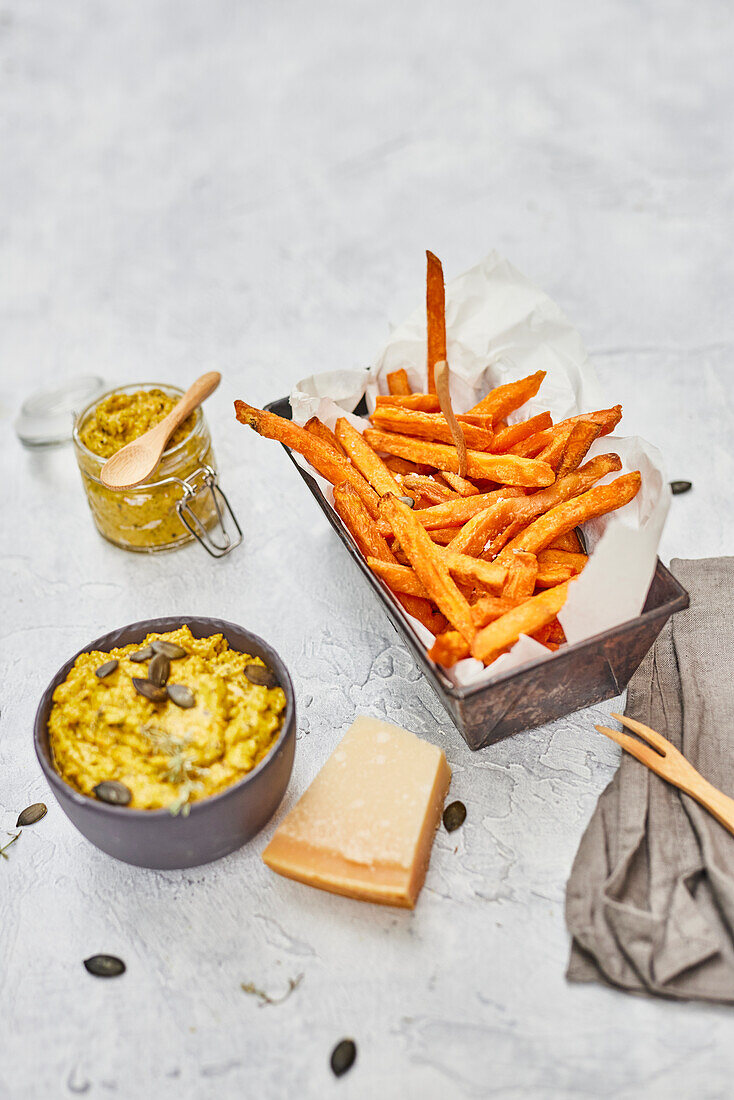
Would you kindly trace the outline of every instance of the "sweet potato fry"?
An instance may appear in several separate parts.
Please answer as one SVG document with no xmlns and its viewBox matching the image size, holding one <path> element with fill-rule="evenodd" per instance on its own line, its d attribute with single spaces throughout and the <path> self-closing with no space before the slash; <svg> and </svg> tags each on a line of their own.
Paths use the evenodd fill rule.
<svg viewBox="0 0 734 1100">
<path fill-rule="evenodd" d="M 394 406 L 378 406 L 370 417 L 371 423 L 378 429 L 453 444 L 453 435 L 450 427 L 442 413 L 426 413 L 414 410 L 407 410 Z M 492 432 L 469 425 L 463 425 L 462 429 L 467 446 L 480 451 L 489 450 L 494 438 Z"/>
<path fill-rule="evenodd" d="M 436 363 L 447 359 L 446 346 L 445 298 L 444 276 L 440 260 L 431 252 L 427 251 L 426 305 L 427 317 L 427 367 L 428 389 L 431 394 L 436 392 L 434 372 Z"/>
<path fill-rule="evenodd" d="M 441 484 L 431 477 L 414 474 L 408 474 L 403 477 L 403 485 L 406 491 L 410 493 L 414 491 L 418 493 L 432 504 L 442 503 L 448 500 L 456 498 L 458 494 L 446 485 Z"/>
<path fill-rule="evenodd" d="M 458 631 L 450 630 L 438 635 L 433 644 L 427 651 L 427 656 L 437 664 L 447 668 L 453 667 L 457 662 L 470 656 L 471 652 L 469 645 Z"/>
<path fill-rule="evenodd" d="M 360 551 L 365 558 L 370 557 L 393 563 L 395 559 L 386 540 L 378 531 L 364 505 L 352 486 L 345 482 L 334 486 L 334 503 L 336 511 L 356 542 Z"/>
<path fill-rule="evenodd" d="M 584 568 L 588 561 L 588 557 L 586 554 L 563 551 L 548 548 L 538 553 L 537 558 L 539 567 L 567 567 L 571 569 L 573 575 L 579 574 Z"/>
<path fill-rule="evenodd" d="M 480 556 L 490 536 L 489 532 L 493 530 L 495 520 L 494 518 L 502 498 L 493 505 L 474 515 L 456 532 L 450 546 L 453 551 L 473 556 Z"/>
<path fill-rule="evenodd" d="M 368 512 L 357 494 L 349 484 L 344 483 L 334 487 L 334 499 L 337 512 L 354 539 L 363 556 L 371 560 L 378 560 L 386 564 L 395 563 L 395 559 L 386 542 L 376 531 Z M 440 629 L 440 623 L 429 601 L 412 595 L 400 594 L 398 597 L 406 612 L 416 618 L 434 634 Z"/>
<path fill-rule="evenodd" d="M 412 390 L 408 378 L 407 372 L 403 368 L 387 373 L 386 378 L 388 386 L 389 394 L 395 396 L 407 396 L 412 394 Z"/>
<path fill-rule="evenodd" d="M 553 424 L 550 413 L 544 412 L 524 421 L 519 422 L 504 428 L 496 432 L 490 450 L 494 453 L 503 453 L 508 451 L 515 445 L 537 433 L 551 428 Z"/>
<path fill-rule="evenodd" d="M 423 584 L 411 566 L 398 563 L 391 563 L 372 557 L 368 557 L 367 562 L 371 569 L 384 580 L 393 591 L 417 597 L 428 598 L 428 593 Z M 457 586 L 467 593 L 472 591 L 472 585 L 457 581 Z M 478 602 L 487 597 L 483 591 L 478 598 Z"/>
<path fill-rule="evenodd" d="M 520 551 L 515 553 L 508 562 L 507 575 L 502 592 L 503 597 L 514 599 L 521 599 L 531 597 L 535 588 L 538 571 L 538 560 L 534 554 L 526 553 Z"/>
<path fill-rule="evenodd" d="M 441 557 L 454 577 L 465 582 L 474 582 L 498 594 L 506 580 L 508 567 L 486 562 L 472 557 L 454 552 L 449 548 L 438 550 Z M 503 591 L 503 595 L 508 594 Z"/>
<path fill-rule="evenodd" d="M 479 494 L 479 489 L 471 481 L 460 476 L 450 471 L 442 471 L 440 475 L 447 484 L 457 493 L 463 497 L 475 496 Z"/>
<path fill-rule="evenodd" d="M 451 542 L 456 532 L 454 528 L 433 528 L 427 532 L 431 540 L 432 541 L 443 546 L 448 546 Z"/>
<path fill-rule="evenodd" d="M 457 414 L 457 419 L 460 423 L 472 425 L 482 428 L 489 431 L 496 431 L 493 417 L 489 414 L 480 414 L 464 413 L 462 414 Z"/>
<path fill-rule="evenodd" d="M 537 460 L 547 462 L 555 472 L 558 470 L 570 436 L 574 430 L 574 426 L 568 426 L 564 432 L 560 432 L 552 438 L 548 444 L 537 456 Z"/>
<path fill-rule="evenodd" d="M 440 412 L 440 403 L 436 394 L 412 394 L 410 395 L 377 395 L 376 400 L 376 408 L 394 407 L 434 413 Z"/>
<path fill-rule="evenodd" d="M 465 498 L 458 498 L 436 506 L 416 512 L 416 516 L 424 527 L 428 530 L 447 527 L 460 527 L 471 519 L 476 514 L 485 510 L 496 501 L 505 497 L 511 498 L 524 496 L 524 490 L 506 486 L 491 492 Z"/>
<path fill-rule="evenodd" d="M 536 589 L 552 588 L 571 579 L 575 575 L 573 570 L 569 566 L 547 565 L 538 568 L 535 584 Z"/>
<path fill-rule="evenodd" d="M 601 425 L 591 421 L 581 421 L 573 426 L 565 445 L 560 463 L 556 468 L 556 475 L 557 479 L 578 468 L 586 455 L 591 445 L 601 433 Z"/>
<path fill-rule="evenodd" d="M 457 540 L 456 549 L 462 549 L 466 553 L 480 553 L 475 547 L 479 544 L 481 532 L 485 537 L 484 545 L 489 544 L 489 558 L 496 555 L 506 543 L 517 536 L 520 530 L 538 516 L 562 502 L 587 492 L 602 476 L 621 470 L 621 461 L 615 453 L 594 457 L 579 469 L 556 481 L 553 485 L 530 496 L 510 501 L 495 502 L 492 513 L 473 529 L 468 530 L 464 540 Z"/>
<path fill-rule="evenodd" d="M 554 472 L 547 464 L 507 455 L 492 455 L 470 449 L 467 454 L 468 475 L 487 478 L 503 484 L 526 487 L 542 487 L 551 484 L 555 478 Z M 458 472 L 458 459 L 456 448 L 444 444 L 415 439 L 407 436 L 369 429 L 364 434 L 364 438 L 375 450 L 431 465 L 439 469 Z"/>
<path fill-rule="evenodd" d="M 490 664 L 502 653 L 513 646 L 521 634 L 531 635 L 539 630 L 554 618 L 562 608 L 567 596 L 569 582 L 544 591 L 531 597 L 477 632 L 471 647 L 472 655 L 486 664 Z"/>
<path fill-rule="evenodd" d="M 580 422 L 598 423 L 601 427 L 600 436 L 608 434 L 613 430 L 622 418 L 622 408 L 620 404 L 611 408 L 577 415 L 560 422 L 550 429 L 537 433 L 511 448 L 510 453 L 528 457 L 535 457 L 558 435 L 566 435 L 568 428 Z"/>
<path fill-rule="evenodd" d="M 579 528 L 558 537 L 550 544 L 549 549 L 558 550 L 563 550 L 574 553 L 586 553 L 586 548 L 581 536 Z M 617 468 L 621 468 L 621 464 Z"/>
<path fill-rule="evenodd" d="M 392 493 L 398 496 L 402 494 L 402 490 L 392 474 L 384 464 L 382 460 L 365 441 L 362 434 L 343 416 L 337 420 L 335 429 L 337 440 L 354 465 L 381 497 L 386 493 Z"/>
<path fill-rule="evenodd" d="M 427 475 L 431 473 L 433 468 L 425 465 L 413 463 L 396 456 L 388 456 L 384 461 L 385 466 L 393 473 L 404 475 L 413 473 L 421 475 Z"/>
<path fill-rule="evenodd" d="M 437 636 L 435 641 L 428 653 L 429 658 L 445 667 L 451 667 L 458 661 L 470 656 L 470 648 L 468 644 L 458 631 L 449 630 Z M 482 597 L 471 609 L 475 625 L 480 628 L 495 620 L 518 604 L 518 601 L 501 597 Z"/>
<path fill-rule="evenodd" d="M 536 395 L 547 372 L 539 371 L 534 374 L 520 380 L 497 387 L 491 391 L 479 402 L 469 410 L 469 414 L 491 414 L 495 423 L 523 405 L 532 397 Z"/>
<path fill-rule="evenodd" d="M 323 477 L 334 485 L 345 481 L 352 485 L 373 517 L 377 517 L 379 497 L 359 472 L 344 456 L 300 426 L 275 414 L 249 406 L 243 401 L 235 400 L 235 408 L 237 419 L 265 437 L 277 440 L 290 448 L 299 452 Z"/>
<path fill-rule="evenodd" d="M 548 547 L 554 539 L 589 519 L 602 515 L 622 507 L 634 498 L 640 488 L 641 477 L 638 470 L 618 478 L 608 485 L 597 486 L 579 496 L 557 505 L 533 522 L 504 547 L 497 561 L 508 564 L 514 550 L 523 550 L 537 554 Z"/>
<path fill-rule="evenodd" d="M 393 496 L 389 494 L 380 499 L 380 510 L 388 519 L 408 559 L 434 602 L 452 625 L 470 642 L 473 638 L 475 630 L 469 605 L 450 576 L 449 570 L 427 533 L 410 510 Z"/>
<path fill-rule="evenodd" d="M 565 633 L 562 626 L 556 617 L 549 625 L 549 632 L 548 641 L 563 644 L 567 641 Z"/>
<path fill-rule="evenodd" d="M 316 417 L 312 417 L 304 426 L 305 430 L 309 432 L 327 444 L 331 446 L 340 454 L 345 453 L 334 433 L 330 428 Z"/>
<path fill-rule="evenodd" d="M 374 557 L 367 557 L 367 564 L 393 591 L 418 597 L 428 599 L 428 593 L 423 584 L 411 566 L 392 562 L 386 562 Z"/>
<path fill-rule="evenodd" d="M 557 650 L 561 645 L 566 643 L 566 636 L 560 623 L 556 617 L 554 619 L 532 635 L 534 639 L 553 651 Z"/>
</svg>

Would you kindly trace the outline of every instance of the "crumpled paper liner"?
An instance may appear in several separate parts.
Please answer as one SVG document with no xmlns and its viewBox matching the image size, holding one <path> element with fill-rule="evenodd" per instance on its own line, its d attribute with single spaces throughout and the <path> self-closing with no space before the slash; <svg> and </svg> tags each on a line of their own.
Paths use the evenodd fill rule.
<svg viewBox="0 0 734 1100">
<path fill-rule="evenodd" d="M 614 404 L 603 396 L 582 340 L 554 302 L 494 251 L 484 261 L 446 285 L 447 356 L 451 372 L 451 397 L 456 412 L 465 412 L 492 388 L 542 369 L 547 372 L 538 395 L 507 419 L 513 423 L 548 409 L 555 422 L 579 413 Z M 640 615 L 655 570 L 659 541 L 671 498 L 659 451 L 640 437 L 604 436 L 594 442 L 587 457 L 615 451 L 622 461 L 622 471 L 600 480 L 600 485 L 635 469 L 642 473 L 642 485 L 637 497 L 622 509 L 584 524 L 583 529 L 591 556 L 581 576 L 571 584 L 567 601 L 559 616 L 569 643 L 579 642 Z M 404 367 L 415 392 L 426 391 L 426 317 L 424 304 L 394 331 L 373 366 L 363 371 L 348 370 L 314 375 L 298 383 L 290 395 L 294 421 L 302 425 L 315 414 L 331 428 L 343 414 L 362 431 L 369 422 L 350 413 L 364 396 L 372 412 L 377 393 L 387 393 L 386 373 Z M 553 659 L 552 651 L 523 635 L 511 650 L 486 667 L 472 658 L 444 671 L 457 686 L 486 682 L 528 661 Z M 433 640 L 429 631 L 400 608 L 407 622 L 428 648 Z M 324 497 L 333 505 L 332 486 L 317 476 Z"/>
</svg>

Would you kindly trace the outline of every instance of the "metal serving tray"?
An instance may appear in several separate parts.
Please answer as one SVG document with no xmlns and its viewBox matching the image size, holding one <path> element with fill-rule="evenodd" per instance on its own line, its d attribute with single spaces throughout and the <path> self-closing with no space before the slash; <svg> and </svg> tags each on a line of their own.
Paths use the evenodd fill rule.
<svg viewBox="0 0 734 1100">
<path fill-rule="evenodd" d="M 582 642 L 561 647 L 551 658 L 517 667 L 487 684 L 457 688 L 440 667 L 427 658 L 424 648 L 406 624 L 386 585 L 371 572 L 341 521 L 322 494 L 317 481 L 294 460 L 289 448 L 285 448 L 300 474 L 342 542 L 382 604 L 395 627 L 471 749 L 479 749 L 521 731 L 538 726 L 620 694 L 671 615 L 689 606 L 688 594 L 659 559 L 642 615 Z M 266 408 L 282 417 L 292 419 L 288 398 L 272 402 Z M 363 401 L 354 410 L 357 415 L 367 415 Z"/>
</svg>

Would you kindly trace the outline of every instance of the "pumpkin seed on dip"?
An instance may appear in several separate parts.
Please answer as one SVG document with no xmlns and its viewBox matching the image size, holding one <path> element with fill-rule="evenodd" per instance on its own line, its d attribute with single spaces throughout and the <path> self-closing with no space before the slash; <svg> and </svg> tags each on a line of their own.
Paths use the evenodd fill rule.
<svg viewBox="0 0 734 1100">
<path fill-rule="evenodd" d="M 186 625 L 174 631 L 150 635 L 131 645 L 112 649 L 109 653 L 92 652 L 80 655 L 65 681 L 56 688 L 48 724 L 53 763 L 63 780 L 90 798 L 101 783 L 122 783 L 131 792 L 130 809 L 166 809 L 178 813 L 192 803 L 221 791 L 247 775 L 270 751 L 282 728 L 287 700 L 281 687 L 254 686 L 244 674 L 246 665 L 262 664 L 259 658 L 234 651 L 221 634 L 195 639 Z M 175 662 L 177 704 L 164 688 L 140 678 L 141 666 L 135 659 L 142 648 L 154 654 L 153 641 L 166 641 L 186 652 Z M 116 676 L 100 680 L 95 673 L 101 662 L 117 659 Z"/>
</svg>

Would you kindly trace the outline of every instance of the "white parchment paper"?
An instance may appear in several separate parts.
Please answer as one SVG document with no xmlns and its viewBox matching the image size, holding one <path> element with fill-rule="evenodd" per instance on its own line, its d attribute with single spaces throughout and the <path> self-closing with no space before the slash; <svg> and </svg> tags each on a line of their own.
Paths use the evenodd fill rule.
<svg viewBox="0 0 734 1100">
<path fill-rule="evenodd" d="M 457 412 L 466 411 L 492 388 L 540 370 L 548 372 L 537 396 L 508 418 L 512 423 L 548 409 L 554 420 L 616 404 L 614 395 L 603 395 L 580 337 L 553 301 L 494 251 L 480 264 L 446 285 L 447 356 L 451 372 L 452 401 Z M 583 573 L 570 587 L 568 600 L 559 617 L 570 643 L 582 640 L 640 615 L 654 573 L 658 546 L 670 501 L 670 491 L 658 450 L 639 437 L 604 436 L 595 442 L 588 455 L 616 452 L 622 461 L 622 471 L 603 478 L 599 485 L 634 469 L 642 473 L 642 487 L 636 498 L 623 508 L 583 526 L 591 557 Z M 351 412 L 364 395 L 371 412 L 378 393 L 387 393 L 386 373 L 404 367 L 415 391 L 426 391 L 426 315 L 423 303 L 393 333 L 372 367 L 363 371 L 330 372 L 309 377 L 296 385 L 290 397 L 294 420 L 301 425 L 315 415 L 333 428 L 337 418 Z M 445 671 L 456 684 L 483 682 L 531 660 L 552 660 L 553 653 L 529 637 L 522 636 L 511 650 L 487 668 L 470 658 Z M 424 644 L 431 645 L 432 634 L 400 608 L 401 613 Z M 332 486 L 317 476 L 324 497 L 333 504 Z M 351 414 L 348 418 L 362 431 L 369 422 Z"/>
</svg>

